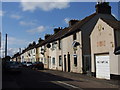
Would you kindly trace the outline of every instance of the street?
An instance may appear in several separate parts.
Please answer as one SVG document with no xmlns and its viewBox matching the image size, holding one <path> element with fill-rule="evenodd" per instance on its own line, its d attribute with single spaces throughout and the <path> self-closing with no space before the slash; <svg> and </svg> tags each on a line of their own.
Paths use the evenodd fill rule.
<svg viewBox="0 0 120 90">
<path fill-rule="evenodd" d="M 45 89 L 50 88 L 55 89 L 57 88 L 63 90 L 75 90 L 73 89 L 78 90 L 94 90 L 96 88 L 97 88 L 96 90 L 98 90 L 98 88 L 106 88 L 104 89 L 106 90 L 119 90 L 114 88 L 117 88 L 117 85 L 113 85 L 111 84 L 105 83 L 89 80 L 87 78 L 85 79 L 81 77 L 82 78 L 77 78 L 78 74 L 76 74 L 72 76 L 69 75 L 72 73 L 66 73 L 58 71 L 46 70 L 34 70 L 27 68 L 22 68 L 21 73 L 11 73 L 3 74 L 3 81 L 2 86 L 3 90 L 6 89 L 13 89 L 17 90 L 16 89 L 20 90 L 23 89 L 21 90 L 32 89 L 38 89 L 40 90 L 40 88 L 47 88 Z M 103 90 L 103 89 L 99 89 L 102 90 Z M 90 89 L 91 87 L 92 89 Z"/>
</svg>

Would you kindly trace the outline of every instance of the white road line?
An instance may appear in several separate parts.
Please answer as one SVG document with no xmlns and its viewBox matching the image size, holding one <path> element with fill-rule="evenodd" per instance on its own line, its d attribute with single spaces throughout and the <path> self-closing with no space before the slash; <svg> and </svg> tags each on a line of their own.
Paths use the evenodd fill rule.
<svg viewBox="0 0 120 90">
<path fill-rule="evenodd" d="M 60 81 L 56 81 L 59 83 L 69 86 L 73 88 L 80 88 L 73 85 Z"/>
</svg>

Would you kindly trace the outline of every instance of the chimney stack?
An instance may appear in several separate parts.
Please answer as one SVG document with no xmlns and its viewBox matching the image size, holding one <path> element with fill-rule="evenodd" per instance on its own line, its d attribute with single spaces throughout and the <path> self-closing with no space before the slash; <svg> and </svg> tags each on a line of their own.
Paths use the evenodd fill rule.
<svg viewBox="0 0 120 90">
<path fill-rule="evenodd" d="M 45 40 L 52 35 L 50 34 L 46 34 L 45 36 Z"/>
<path fill-rule="evenodd" d="M 72 19 L 74 20 L 70 20 L 69 22 L 69 26 L 71 26 L 77 23 L 78 22 L 80 21 L 78 20 Z"/>
<path fill-rule="evenodd" d="M 40 42 L 45 41 L 41 38 L 39 38 L 38 41 L 38 43 L 42 43 Z"/>
<path fill-rule="evenodd" d="M 109 2 L 97 2 L 99 3 L 95 6 L 96 10 L 96 13 L 105 14 L 111 14 L 111 6 L 109 6 Z"/>
<path fill-rule="evenodd" d="M 55 34 L 61 30 L 62 30 L 62 27 L 59 27 L 54 29 L 54 34 Z"/>
</svg>

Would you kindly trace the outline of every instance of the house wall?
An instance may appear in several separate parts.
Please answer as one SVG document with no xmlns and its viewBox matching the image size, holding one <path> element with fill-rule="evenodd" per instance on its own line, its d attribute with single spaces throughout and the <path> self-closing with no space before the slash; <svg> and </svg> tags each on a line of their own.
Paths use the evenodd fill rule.
<svg viewBox="0 0 120 90">
<path fill-rule="evenodd" d="M 44 68 L 48 69 L 49 67 L 49 63 L 48 58 L 49 60 L 48 56 L 49 58 L 49 50 L 46 46 L 45 44 L 44 50 L 45 48 L 44 59 Z"/>
<path fill-rule="evenodd" d="M 44 46 L 42 47 L 41 47 L 37 48 L 40 49 L 38 51 L 39 57 L 39 61 L 44 63 L 44 55 L 41 54 L 42 51 L 40 50 L 43 48 L 44 50 Z"/>
<path fill-rule="evenodd" d="M 66 55 L 66 71 L 68 71 L 68 57 L 67 56 L 69 52 L 70 55 L 70 72 L 82 73 L 82 55 L 81 46 L 77 46 L 77 52 L 76 50 L 77 60 L 77 66 L 74 65 L 74 55 L 73 57 L 74 53 L 73 46 L 72 47 L 73 39 L 73 35 L 71 35 L 62 39 L 62 53 L 63 67 L 63 71 L 65 71 L 65 65 L 64 61 L 65 63 L 64 59 L 64 55 Z M 77 35 L 77 40 L 75 40 L 81 44 L 81 32 L 76 33 Z"/>
<path fill-rule="evenodd" d="M 28 62 L 32 62 L 31 54 L 32 56 L 31 50 L 29 50 L 27 51 L 27 55 L 28 59 L 27 57 Z"/>
<path fill-rule="evenodd" d="M 120 55 L 118 55 L 118 72 L 120 76 Z"/>
<path fill-rule="evenodd" d="M 24 53 L 20 55 L 21 59 L 21 62 L 24 62 L 25 61 L 24 57 Z"/>
<path fill-rule="evenodd" d="M 110 52 L 110 68 L 111 74 L 118 75 L 120 75 L 120 71 L 119 67 L 120 63 L 119 61 L 120 59 L 120 55 L 116 55 L 112 53 L 114 52 Z"/>
<path fill-rule="evenodd" d="M 36 47 L 36 61 L 39 61 L 39 47 Z"/>
<path fill-rule="evenodd" d="M 97 54 L 109 53 L 110 59 L 110 74 L 118 74 L 118 57 L 114 55 L 115 44 L 114 31 L 112 27 L 111 27 L 103 21 L 104 20 L 99 19 L 91 34 L 90 38 L 91 40 L 91 51 L 92 63 L 91 61 L 92 66 L 91 71 L 94 72 L 95 72 L 95 60 L 94 55 Z M 99 29 L 101 25 L 101 30 L 98 29 L 99 26 Z"/>
<path fill-rule="evenodd" d="M 58 43 L 57 45 L 57 55 L 56 53 L 57 61 L 57 70 L 63 71 L 63 58 L 62 61 L 62 65 L 60 67 L 59 62 L 60 64 L 59 60 L 59 56 L 61 56 L 62 59 L 62 51 L 63 50 L 59 49 Z M 61 41 L 61 43 L 62 43 L 62 42 Z"/>
<path fill-rule="evenodd" d="M 17 56 L 17 61 L 20 62 L 21 62 L 21 57 L 19 56 Z"/>
<path fill-rule="evenodd" d="M 82 30 L 82 49 L 83 63 L 83 69 L 84 73 L 88 73 L 86 71 L 86 64 L 91 61 L 91 48 L 90 35 L 93 30 L 93 29 L 97 22 L 99 18 L 104 18 L 114 20 L 116 19 L 111 15 L 107 14 L 98 14 L 96 15 L 91 19 L 89 21 L 82 25 L 80 29 Z M 89 61 L 87 62 L 85 62 L 86 58 L 86 56 L 89 56 Z M 91 69 L 91 66 L 90 67 Z"/>
<path fill-rule="evenodd" d="M 28 59 L 27 52 L 24 53 L 25 59 L 25 61 L 28 62 Z"/>
<path fill-rule="evenodd" d="M 73 41 L 72 36 L 68 36 L 70 37 L 63 38 L 62 41 L 62 53 L 63 67 L 63 71 L 65 71 L 65 66 L 64 55 L 66 55 L 66 71 L 68 71 L 68 58 L 67 55 L 69 51 L 70 57 L 70 66 L 72 66 L 72 65 L 71 61 L 72 63 L 71 56 L 73 55 L 72 52 L 72 43 Z"/>
<path fill-rule="evenodd" d="M 58 66 L 57 68 L 58 64 L 58 59 L 57 54 L 58 56 L 57 49 L 57 44 L 59 43 L 55 44 L 54 44 L 54 48 L 53 49 L 52 43 L 54 43 L 53 41 L 51 44 L 50 42 L 51 47 L 49 49 L 49 59 L 50 69 L 57 70 L 58 70 Z M 53 58 L 55 58 L 55 64 L 53 64 Z M 57 41 L 56 40 L 56 42 L 57 42 Z"/>
<path fill-rule="evenodd" d="M 33 48 L 32 51 L 32 56 L 31 59 L 32 57 L 32 62 L 36 62 L 36 48 Z"/>
<path fill-rule="evenodd" d="M 52 52 L 51 48 L 49 49 L 50 53 L 49 55 L 51 60 L 48 60 L 51 62 L 49 62 L 51 67 L 50 68 L 50 69 L 57 70 L 57 62 L 58 64 L 56 54 L 56 50 L 53 50 Z M 53 58 L 55 58 L 55 64 L 53 64 Z"/>
</svg>

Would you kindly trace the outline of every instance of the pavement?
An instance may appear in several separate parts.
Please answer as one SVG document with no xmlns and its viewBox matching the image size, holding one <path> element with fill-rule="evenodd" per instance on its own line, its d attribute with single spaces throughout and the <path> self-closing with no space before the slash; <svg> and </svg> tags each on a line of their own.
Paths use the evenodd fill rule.
<svg viewBox="0 0 120 90">
<path fill-rule="evenodd" d="M 66 72 L 59 71 L 53 70 L 45 70 L 41 72 L 44 72 L 49 73 L 54 75 L 61 76 L 66 78 L 66 77 L 71 79 L 76 82 L 73 83 L 71 84 L 76 85 L 78 84 L 79 87 L 80 85 L 80 87 L 85 89 L 86 88 L 90 89 L 91 87 L 91 89 L 94 88 L 100 89 L 100 88 L 104 89 L 104 88 L 108 89 L 106 88 L 110 89 L 114 88 L 112 89 L 120 89 L 120 80 L 111 80 L 99 79 L 92 76 L 90 76 L 83 74 L 78 73 Z M 77 82 L 78 82 L 78 83 L 74 83 Z"/>
<path fill-rule="evenodd" d="M 39 89 L 37 90 L 49 89 L 54 90 L 52 89 L 69 90 L 119 90 L 119 84 L 117 84 L 117 81 L 95 79 L 97 78 L 93 77 L 92 77 L 76 73 L 65 72 L 53 70 L 34 70 L 26 68 L 23 68 L 21 73 L 12 73 L 4 74 L 3 76 L 3 80 L 2 89 L 5 90 L 13 90 L 13 89 L 17 90 L 21 90 L 34 89 L 32 90 Z"/>
</svg>

